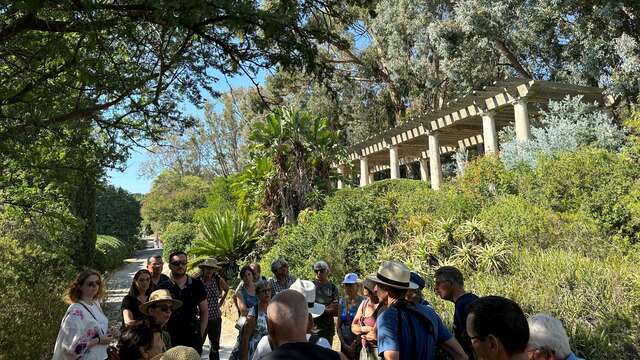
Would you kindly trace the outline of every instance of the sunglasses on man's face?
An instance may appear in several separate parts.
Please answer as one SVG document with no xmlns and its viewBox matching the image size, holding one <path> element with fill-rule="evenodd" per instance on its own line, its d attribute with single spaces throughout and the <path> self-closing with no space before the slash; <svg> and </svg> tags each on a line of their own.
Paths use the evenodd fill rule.
<svg viewBox="0 0 640 360">
<path fill-rule="evenodd" d="M 176 266 L 184 266 L 186 265 L 186 261 L 174 261 L 169 263 L 171 264 L 169 265 Z"/>
<path fill-rule="evenodd" d="M 153 307 L 161 311 L 166 313 L 168 312 L 172 312 L 173 309 L 172 306 L 165 304 L 161 304 Z"/>
</svg>

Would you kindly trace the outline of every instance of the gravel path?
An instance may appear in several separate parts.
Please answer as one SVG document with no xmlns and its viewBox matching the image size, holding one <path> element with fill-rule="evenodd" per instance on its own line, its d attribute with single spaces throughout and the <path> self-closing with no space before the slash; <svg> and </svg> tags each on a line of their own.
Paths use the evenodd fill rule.
<svg viewBox="0 0 640 360">
<path fill-rule="evenodd" d="M 120 305 L 124 296 L 128 293 L 133 276 L 138 270 L 145 268 L 146 260 L 150 255 L 161 255 L 163 249 L 153 249 L 153 241 L 148 241 L 146 248 L 137 252 L 134 257 L 125 260 L 123 266 L 119 269 L 108 275 L 107 282 L 107 299 L 104 305 L 106 314 L 109 319 L 111 325 L 120 324 L 121 320 L 120 310 Z M 223 317 L 223 327 L 220 345 L 220 355 L 223 360 L 228 359 L 237 337 L 237 331 L 234 327 L 234 321 Z M 208 359 L 209 343 L 207 338 L 203 352 L 202 359 Z M 166 262 L 164 272 L 169 273 Z"/>
</svg>

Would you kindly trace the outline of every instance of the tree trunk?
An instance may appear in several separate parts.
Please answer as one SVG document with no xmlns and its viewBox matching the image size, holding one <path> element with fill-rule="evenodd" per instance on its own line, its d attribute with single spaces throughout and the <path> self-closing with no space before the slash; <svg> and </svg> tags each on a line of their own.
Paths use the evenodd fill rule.
<svg viewBox="0 0 640 360">
<path fill-rule="evenodd" d="M 96 239 L 97 239 L 96 230 L 96 180 L 93 171 L 90 170 L 82 174 L 74 193 L 72 201 L 72 209 L 73 213 L 81 222 L 80 232 L 77 235 L 77 243 L 75 249 L 75 255 L 72 260 L 76 266 L 81 267 L 94 266 Z"/>
</svg>

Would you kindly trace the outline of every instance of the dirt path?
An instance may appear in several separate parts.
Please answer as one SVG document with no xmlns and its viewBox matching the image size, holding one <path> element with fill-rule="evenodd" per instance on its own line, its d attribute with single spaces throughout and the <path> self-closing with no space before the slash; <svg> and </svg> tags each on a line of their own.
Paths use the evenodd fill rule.
<svg viewBox="0 0 640 360">
<path fill-rule="evenodd" d="M 153 241 L 148 241 L 147 248 L 136 252 L 135 256 L 124 261 L 124 265 L 119 269 L 108 275 L 107 284 L 107 299 L 105 303 L 105 312 L 112 326 L 121 322 L 120 307 L 123 297 L 128 293 L 134 273 L 139 270 L 145 268 L 146 260 L 150 255 L 161 255 L 163 249 L 153 249 Z M 221 359 L 228 359 L 236 340 L 237 335 L 237 331 L 234 327 L 234 322 L 224 317 L 222 334 L 220 344 L 220 353 Z M 207 338 L 203 352 L 202 359 L 208 359 L 209 347 L 209 342 Z M 169 273 L 166 262 L 164 272 Z"/>
</svg>

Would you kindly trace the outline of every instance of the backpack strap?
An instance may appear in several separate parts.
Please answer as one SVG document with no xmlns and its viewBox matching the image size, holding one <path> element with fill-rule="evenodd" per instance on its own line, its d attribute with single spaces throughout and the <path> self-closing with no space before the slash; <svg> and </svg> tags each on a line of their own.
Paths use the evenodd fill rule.
<svg viewBox="0 0 640 360">
<path fill-rule="evenodd" d="M 389 307 L 395 308 L 397 312 L 397 320 L 399 333 L 399 337 L 403 337 L 402 331 L 403 327 L 402 326 L 403 318 L 402 313 L 417 318 L 427 331 L 428 335 L 432 337 L 435 343 L 437 343 L 437 336 L 434 330 L 434 326 L 430 319 L 418 310 L 413 303 L 410 303 L 404 299 L 400 299 Z M 410 339 L 415 339 L 415 332 L 412 326 L 409 326 L 409 334 L 403 334 Z M 410 352 L 410 358 L 416 358 L 416 348 L 418 344 L 414 342 Z"/>
<path fill-rule="evenodd" d="M 317 344 L 320 339 L 320 336 L 318 334 L 312 333 L 314 334 L 311 334 L 308 340 L 308 342 L 313 344 Z"/>
</svg>

